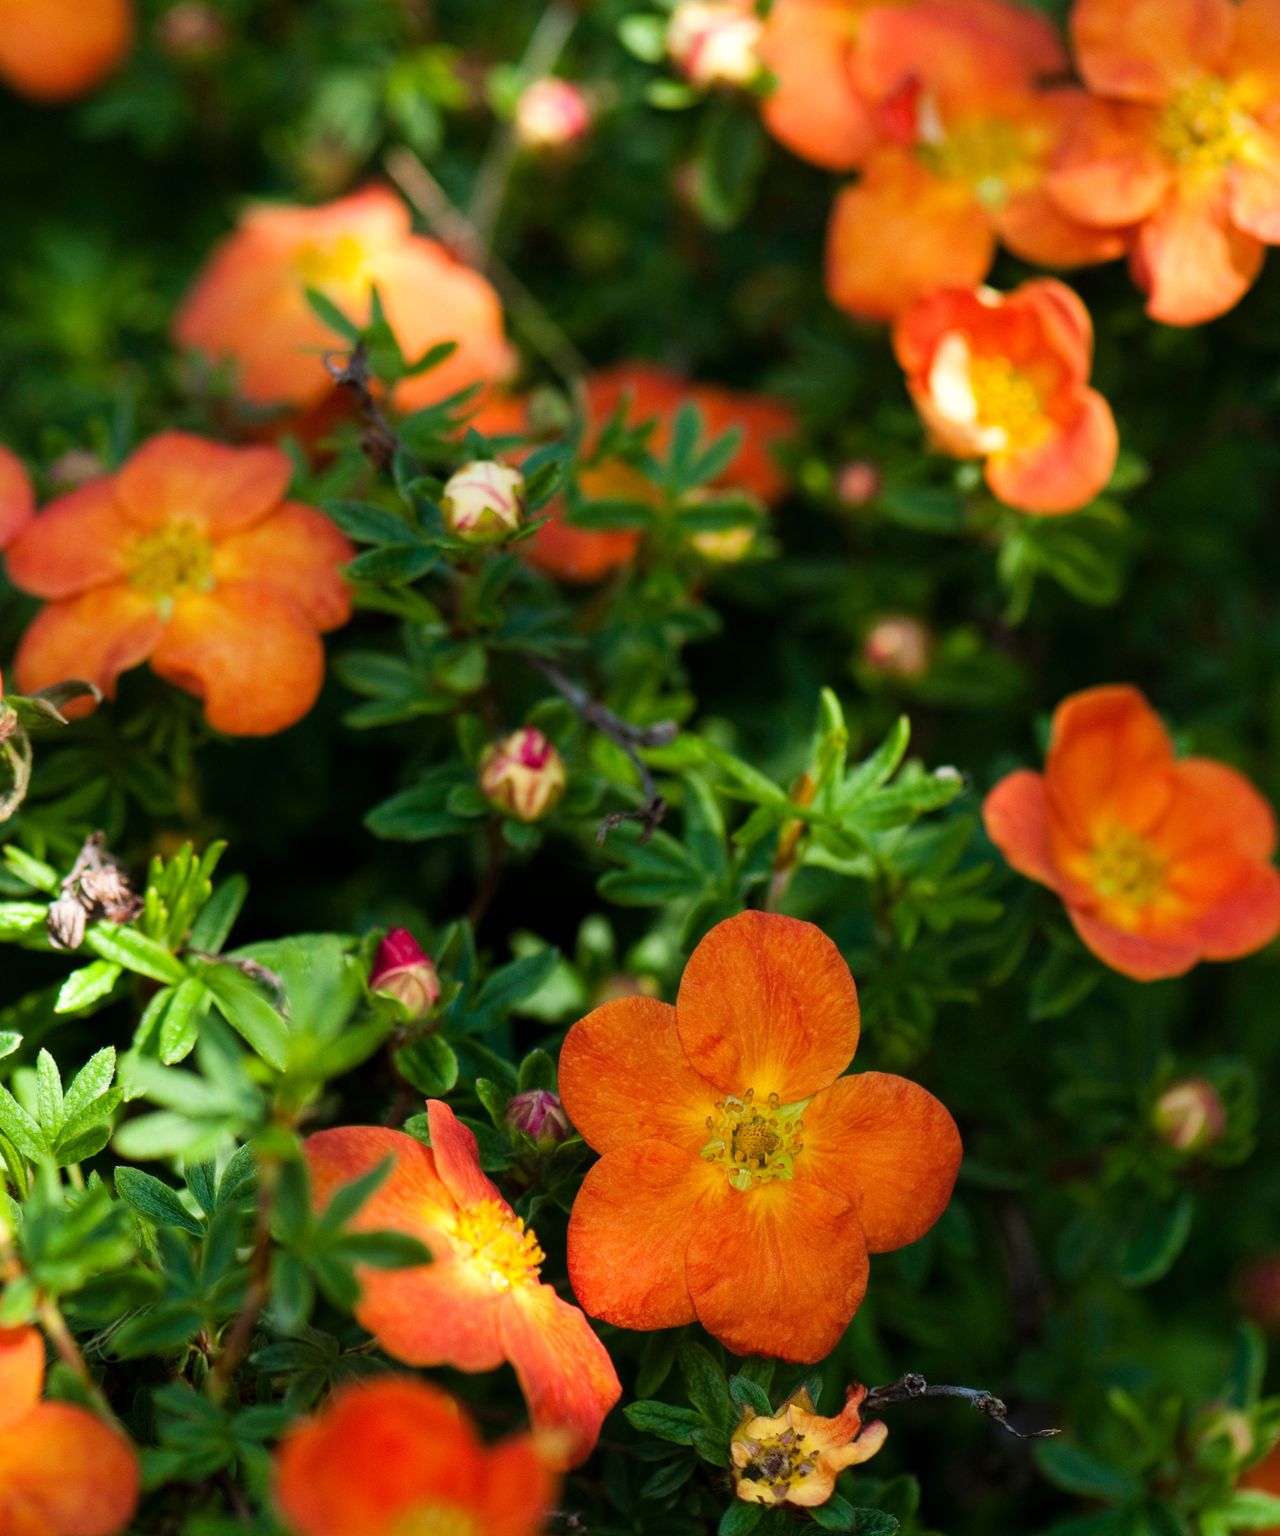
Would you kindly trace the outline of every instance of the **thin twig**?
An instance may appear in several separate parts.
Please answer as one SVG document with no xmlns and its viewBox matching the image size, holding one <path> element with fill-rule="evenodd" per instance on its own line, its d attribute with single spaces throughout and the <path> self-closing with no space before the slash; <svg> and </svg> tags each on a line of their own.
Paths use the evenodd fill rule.
<svg viewBox="0 0 1280 1536">
<path fill-rule="evenodd" d="M 207 1392 L 216 1403 L 225 1397 L 235 1372 L 248 1353 L 259 1318 L 270 1297 L 272 1216 L 279 1165 L 272 1159 L 260 1158 L 258 1170 L 258 1202 L 254 1244 L 250 1259 L 250 1276 L 243 1305 L 218 1353 L 208 1378 Z"/>
<path fill-rule="evenodd" d="M 362 450 L 373 465 L 381 472 L 388 470 L 401 443 L 373 393 L 373 380 L 366 343 L 361 339 L 349 354 L 332 352 L 325 355 L 323 362 L 335 384 L 354 399 L 364 419 L 365 428 L 361 441 Z"/>
<path fill-rule="evenodd" d="M 861 1404 L 861 1411 L 865 1418 L 885 1407 L 922 1398 L 957 1398 L 969 1402 L 973 1408 L 1019 1439 L 1037 1439 L 1057 1436 L 1061 1431 L 1055 1427 L 1027 1432 L 1019 1431 L 1007 1422 L 1008 1407 L 1002 1400 L 985 1390 L 957 1386 L 929 1384 L 921 1375 L 908 1373 L 892 1384 L 872 1389 Z"/>
<path fill-rule="evenodd" d="M 118 1421 L 109 1401 L 90 1373 L 84 1357 L 69 1328 L 55 1300 L 46 1295 L 37 1303 L 36 1316 L 42 1328 L 62 1361 L 76 1377 L 102 1417 L 113 1424 Z"/>
</svg>

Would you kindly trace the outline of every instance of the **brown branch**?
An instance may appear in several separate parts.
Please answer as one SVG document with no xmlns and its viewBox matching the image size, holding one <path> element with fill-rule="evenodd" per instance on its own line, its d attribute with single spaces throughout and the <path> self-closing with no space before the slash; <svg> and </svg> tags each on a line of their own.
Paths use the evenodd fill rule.
<svg viewBox="0 0 1280 1536">
<path fill-rule="evenodd" d="M 1002 1429 L 1020 1439 L 1036 1439 L 1054 1437 L 1061 1432 L 1057 1427 L 1025 1432 L 1016 1429 L 1007 1422 L 1008 1408 L 1002 1400 L 985 1390 L 957 1386 L 929 1384 L 920 1374 L 907 1373 L 896 1382 L 870 1390 L 860 1407 L 864 1417 L 879 1411 L 884 1407 L 924 1398 L 956 1398 L 969 1402 L 974 1409 L 999 1425 Z"/>
<path fill-rule="evenodd" d="M 275 1190 L 278 1179 L 278 1166 L 274 1160 L 260 1159 L 258 1170 L 259 1193 L 253 1250 L 250 1257 L 250 1275 L 244 1303 L 216 1357 L 207 1382 L 208 1395 L 218 1403 L 225 1397 L 235 1372 L 248 1353 L 259 1318 L 270 1297 L 271 1261 L 271 1229 Z"/>
<path fill-rule="evenodd" d="M 324 355 L 324 364 L 336 386 L 348 393 L 355 401 L 364 419 L 365 428 L 360 445 L 365 455 L 381 473 L 388 470 L 401 443 L 373 393 L 373 378 L 369 363 L 367 344 L 361 339 L 348 355 L 336 351 Z"/>
</svg>

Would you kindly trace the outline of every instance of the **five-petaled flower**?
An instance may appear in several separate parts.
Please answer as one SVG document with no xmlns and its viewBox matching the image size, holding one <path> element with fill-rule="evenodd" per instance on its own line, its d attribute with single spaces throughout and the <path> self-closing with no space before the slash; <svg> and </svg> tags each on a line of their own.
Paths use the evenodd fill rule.
<svg viewBox="0 0 1280 1536">
<path fill-rule="evenodd" d="M 139 1470 L 136 1452 L 122 1434 L 80 1406 L 42 1399 L 46 1354 L 41 1336 L 30 1327 L 0 1329 L 0 1531 L 7 1536 L 114 1536 L 128 1525 L 138 1502 Z"/>
<path fill-rule="evenodd" d="M 1048 184 L 1050 194 L 1069 217 L 1104 230 L 1135 230 L 1130 268 L 1155 320 L 1189 326 L 1220 315 L 1237 303 L 1259 274 L 1267 245 L 1280 244 L 1280 26 L 1271 0 L 1076 0 L 1070 23 L 1080 74 L 1097 98 L 1069 131 Z"/>
<path fill-rule="evenodd" d="M 998 783 L 985 801 L 984 818 L 989 835 L 1015 869 L 1058 893 L 1082 941 L 1111 968 L 1141 981 L 1183 974 L 1202 959 L 1232 959 L 1259 949 L 1280 934 L 1280 876 L 1271 862 L 1276 844 L 1276 822 L 1270 806 L 1241 774 L 1220 762 L 1194 757 L 1177 759 L 1162 723 L 1139 691 L 1125 685 L 1091 689 L 1068 698 L 1056 710 L 1045 772 L 1017 771 Z"/>
<path fill-rule="evenodd" d="M 394 1375 L 342 1387 L 315 1417 L 293 1426 L 282 1441 L 275 1459 L 275 1499 L 292 1536 L 530 1536 L 542 1530 L 545 1513 L 554 1496 L 556 1479 L 546 1466 L 532 1435 L 517 1435 L 491 1448 L 485 1445 L 456 1401 L 437 1387 L 413 1378 Z"/>
<path fill-rule="evenodd" d="M 788 1504 L 810 1508 L 828 1502 L 835 1490 L 837 1478 L 841 1471 L 869 1460 L 882 1448 L 889 1430 L 880 1420 L 863 1425 L 860 1410 L 868 1391 L 862 1385 L 848 1387 L 845 1406 L 839 1415 L 828 1418 L 817 1415 L 808 1388 L 800 1387 L 775 1415 L 759 1415 L 748 1409 L 734 1433 L 731 1444 L 731 1460 L 736 1496 L 743 1501 L 766 1505 Z"/>
<path fill-rule="evenodd" d="M 1039 279 L 1004 295 L 987 288 L 942 290 L 912 307 L 895 326 L 894 345 L 915 405 L 939 448 L 959 458 L 983 458 L 988 486 L 1002 502 L 1025 511 L 1046 514 L 1068 512 L 1089 503 L 1107 484 L 1115 467 L 1120 442 L 1108 402 L 1089 385 L 1094 335 L 1088 311 L 1071 289 L 1055 279 Z"/>
<path fill-rule="evenodd" d="M 48 601 L 24 634 L 16 659 L 17 680 L 25 693 L 77 676 L 95 684 L 110 697 L 119 674 L 148 660 L 154 672 L 201 698 L 211 726 L 234 735 L 270 735 L 296 722 L 312 708 L 324 678 L 324 648 L 319 634 L 347 622 L 351 600 L 339 568 L 353 553 L 345 537 L 317 510 L 285 499 L 293 469 L 287 455 L 271 446 L 235 448 L 187 434 L 168 431 L 144 442 L 115 474 L 98 478 L 47 505 L 8 549 L 5 560 L 14 585 Z"/>
<path fill-rule="evenodd" d="M 859 1006 L 854 982 L 836 946 L 814 924 L 750 910 L 717 925 L 693 950 L 674 1007 L 639 995 L 606 1003 L 571 1028 L 560 1057 L 560 1090 L 571 1121 L 602 1158 L 589 1170 L 570 1215 L 568 1261 L 573 1289 L 588 1313 L 621 1326 L 651 1330 L 698 1322 L 737 1355 L 760 1354 L 807 1362 L 823 1359 L 838 1341 L 866 1292 L 869 1252 L 886 1252 L 917 1240 L 934 1224 L 948 1203 L 962 1152 L 951 1115 L 929 1092 L 902 1077 L 872 1072 L 842 1077 L 859 1041 Z"/>
<path fill-rule="evenodd" d="M 50 102 L 74 98 L 92 89 L 116 68 L 132 44 L 134 33 L 133 0 L 0 0 L 0 80 L 29 97 Z"/>
<path fill-rule="evenodd" d="M 399 1230 L 417 1237 L 433 1252 L 433 1264 L 394 1270 L 361 1269 L 356 1318 L 393 1357 L 415 1366 L 447 1364 L 469 1372 L 493 1370 L 508 1360 L 516 1371 L 536 1430 L 558 1433 L 562 1442 L 553 1459 L 572 1466 L 586 1457 L 595 1445 L 602 1420 L 622 1391 L 608 1355 L 583 1314 L 538 1278 L 544 1256 L 535 1237 L 481 1170 L 474 1136 L 443 1102 L 427 1102 L 431 1149 L 402 1132 L 374 1127 L 337 1128 L 314 1134 L 304 1144 L 317 1206 L 323 1207 L 336 1189 L 393 1157 L 395 1166 L 351 1223 L 356 1230 Z"/>
</svg>

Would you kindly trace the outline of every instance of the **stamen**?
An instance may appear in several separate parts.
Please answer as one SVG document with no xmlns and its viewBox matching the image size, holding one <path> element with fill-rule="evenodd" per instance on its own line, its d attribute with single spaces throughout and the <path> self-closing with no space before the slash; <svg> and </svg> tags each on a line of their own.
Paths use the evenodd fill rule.
<svg viewBox="0 0 1280 1536">
<path fill-rule="evenodd" d="M 804 1125 L 798 1115 L 808 1101 L 784 1106 L 774 1092 L 762 1103 L 757 1103 L 754 1089 L 747 1089 L 740 1099 L 730 1096 L 715 1105 L 715 1115 L 707 1117 L 708 1140 L 700 1153 L 704 1159 L 725 1166 L 730 1185 L 739 1190 L 745 1190 L 758 1183 L 794 1177 L 794 1158 L 803 1145 L 799 1138 Z"/>
<path fill-rule="evenodd" d="M 449 1231 L 459 1258 L 474 1265 L 495 1290 L 506 1291 L 516 1286 L 536 1282 L 545 1256 L 533 1231 L 526 1229 L 524 1221 L 499 1202 L 487 1200 L 465 1208 L 458 1213 Z"/>
</svg>

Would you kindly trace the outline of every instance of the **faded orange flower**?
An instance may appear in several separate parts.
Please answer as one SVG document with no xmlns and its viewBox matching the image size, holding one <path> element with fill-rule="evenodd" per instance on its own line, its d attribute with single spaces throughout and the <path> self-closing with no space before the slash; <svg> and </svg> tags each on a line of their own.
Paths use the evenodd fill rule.
<svg viewBox="0 0 1280 1536">
<path fill-rule="evenodd" d="M 868 1389 L 859 1385 L 847 1388 L 845 1407 L 838 1416 L 825 1418 L 817 1414 L 807 1387 L 796 1390 L 776 1415 L 759 1415 L 748 1410 L 735 1431 L 731 1443 L 731 1460 L 736 1496 L 743 1501 L 767 1505 L 787 1504 L 810 1508 L 830 1501 L 840 1472 L 871 1459 L 884 1445 L 889 1430 L 880 1420 L 863 1425 L 860 1409 Z"/>
</svg>

